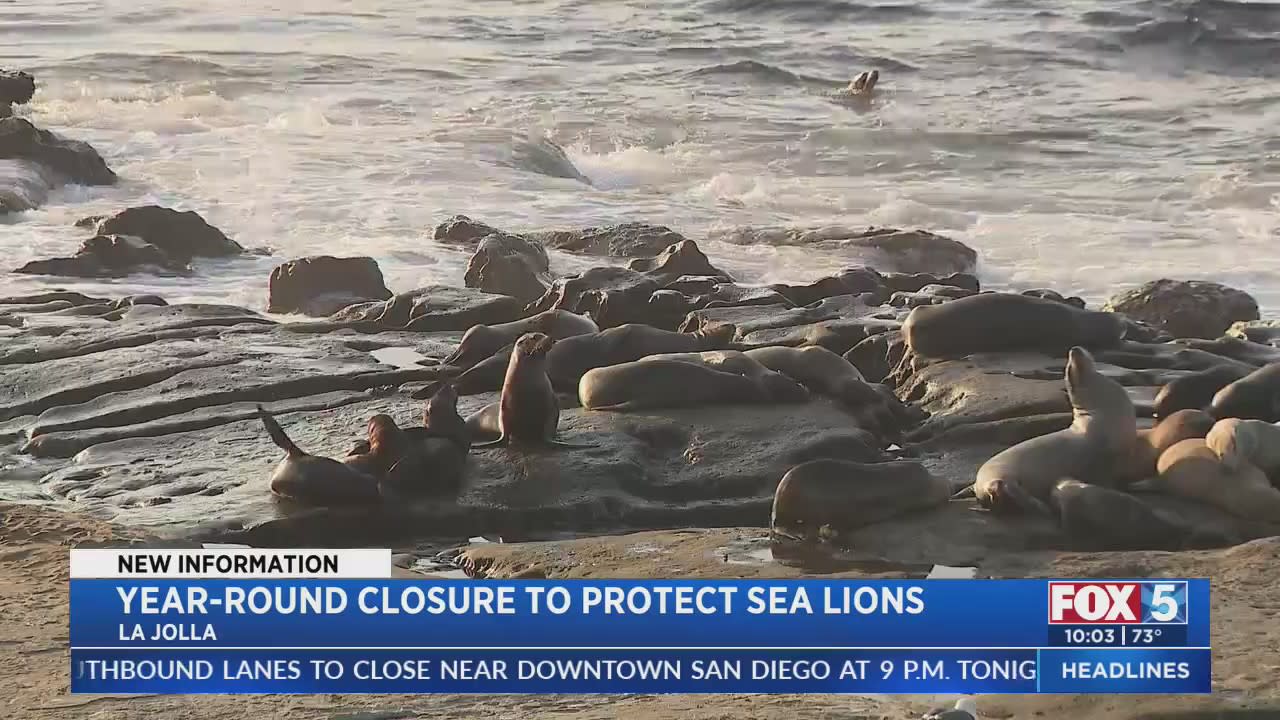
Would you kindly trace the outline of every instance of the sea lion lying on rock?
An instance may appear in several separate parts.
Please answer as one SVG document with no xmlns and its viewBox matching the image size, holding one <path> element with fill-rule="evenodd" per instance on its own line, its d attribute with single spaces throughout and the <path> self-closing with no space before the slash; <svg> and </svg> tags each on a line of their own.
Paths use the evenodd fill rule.
<svg viewBox="0 0 1280 720">
<path fill-rule="evenodd" d="M 593 369 L 584 374 L 579 384 L 579 399 L 583 408 L 594 410 L 630 411 L 653 408 L 689 407 L 735 403 L 765 403 L 773 401 L 768 389 L 758 379 L 740 374 L 718 370 L 705 364 L 673 359 L 642 360 Z"/>
<path fill-rule="evenodd" d="M 774 371 L 743 352 L 734 350 L 719 350 L 697 353 L 665 353 L 652 355 L 641 358 L 639 362 L 680 361 L 703 365 L 716 370 L 738 374 L 755 380 L 761 384 L 767 394 L 775 402 L 803 402 L 809 399 L 809 393 L 805 386 L 793 378 L 783 373 Z"/>
<path fill-rule="evenodd" d="M 1131 460 L 1125 467 L 1118 479 L 1121 483 L 1136 482 L 1156 475 L 1158 459 L 1166 449 L 1183 440 L 1205 437 L 1214 425 L 1214 419 L 1202 410 L 1189 409 L 1176 412 L 1161 420 L 1152 428 L 1138 431 Z"/>
<path fill-rule="evenodd" d="M 1163 418 L 1183 409 L 1193 409 L 1200 410 L 1210 407 L 1216 394 L 1230 384 L 1248 375 L 1249 371 L 1234 365 L 1218 365 L 1205 370 L 1190 373 L 1176 378 L 1163 386 L 1156 396 L 1153 407 L 1157 418 Z"/>
<path fill-rule="evenodd" d="M 271 475 L 270 488 L 275 495 L 315 506 L 340 506 L 377 504 L 380 500 L 377 479 L 354 466 L 325 457 L 309 455 L 296 446 L 269 412 L 258 405 L 258 413 L 272 441 L 288 453 Z"/>
<path fill-rule="evenodd" d="M 1273 487 L 1264 472 L 1246 460 L 1237 459 L 1235 467 L 1228 466 L 1203 439 L 1189 439 L 1175 444 L 1161 455 L 1158 465 L 1159 476 L 1152 486 L 1164 492 L 1215 506 L 1242 518 L 1280 524 L 1280 491 Z"/>
<path fill-rule="evenodd" d="M 455 351 L 444 360 L 444 364 L 466 369 L 492 356 L 524 335 L 530 333 L 541 333 L 554 341 L 581 334 L 596 333 L 599 329 L 591 318 L 563 310 L 551 309 L 523 319 L 491 326 L 477 325 L 467 330 Z"/>
<path fill-rule="evenodd" d="M 1083 310 L 1064 303 L 1012 293 L 982 293 L 936 305 L 919 306 L 912 310 L 901 329 L 908 345 L 916 355 L 933 358 L 951 358 L 987 352 L 1039 351 L 1055 355 L 1077 345 L 1084 348 L 1103 348 L 1116 345 L 1122 340 L 1125 327 L 1123 319 L 1114 313 Z"/>
<path fill-rule="evenodd" d="M 1051 493 L 1050 502 L 1066 535 L 1071 539 L 1072 549 L 1117 551 L 1128 550 L 1175 550 L 1183 548 L 1189 529 L 1153 509 L 1136 497 L 1120 491 L 1071 479 L 1057 481 Z"/>
<path fill-rule="evenodd" d="M 1229 384 L 1214 395 L 1211 404 L 1211 414 L 1220 419 L 1227 418 L 1257 419 L 1272 422 L 1280 421 L 1280 363 L 1272 363 L 1261 368 L 1240 379 Z"/>
<path fill-rule="evenodd" d="M 978 470 L 976 481 L 971 489 L 981 505 L 996 510 L 1050 513 L 1045 503 L 1055 484 L 1062 479 L 1083 479 L 1100 485 L 1117 480 L 1132 456 L 1137 438 L 1137 424 L 1133 403 L 1122 386 L 1099 372 L 1091 355 L 1083 347 L 1073 347 L 1069 352 L 1065 375 L 1067 390 L 1073 413 L 1073 424 L 1065 429 L 1022 442 L 995 455 Z"/>
<path fill-rule="evenodd" d="M 1233 418 L 1226 418 L 1215 423 L 1205 438 L 1206 444 L 1229 469 L 1237 471 L 1248 465 L 1256 467 L 1273 479 L 1280 478 L 1280 426 L 1258 420 Z"/>
<path fill-rule="evenodd" d="M 775 533 L 802 540 L 811 540 L 829 533 L 838 535 L 864 526 L 892 519 L 907 513 L 946 504 L 952 491 L 944 478 L 933 476 L 922 464 L 912 461 L 896 461 L 867 464 L 843 460 L 821 459 L 797 465 L 784 475 L 775 492 L 771 516 L 771 525 Z"/>
</svg>

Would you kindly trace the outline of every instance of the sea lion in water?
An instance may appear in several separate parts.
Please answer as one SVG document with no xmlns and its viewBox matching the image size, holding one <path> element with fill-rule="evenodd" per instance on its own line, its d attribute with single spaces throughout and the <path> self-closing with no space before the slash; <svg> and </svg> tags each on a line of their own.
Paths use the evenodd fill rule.
<svg viewBox="0 0 1280 720">
<path fill-rule="evenodd" d="M 274 470 L 270 480 L 271 491 L 276 495 L 316 506 L 341 506 L 355 504 L 376 504 L 380 499 L 377 479 L 348 464 L 325 457 L 310 455 L 296 446 L 269 412 L 259 405 L 258 414 L 273 442 L 288 454 Z"/>
<path fill-rule="evenodd" d="M 1075 346 L 1086 348 L 1104 348 L 1119 344 L 1125 330 L 1124 319 L 1116 313 L 1083 310 L 1063 303 L 1012 293 L 982 293 L 936 305 L 921 306 L 913 309 L 902 326 L 902 332 L 909 348 L 917 355 L 935 358 L 959 357 L 984 352 L 1040 351 L 1057 354 Z"/>
<path fill-rule="evenodd" d="M 1083 479 L 1101 484 L 1115 480 L 1132 456 L 1137 438 L 1137 423 L 1133 403 L 1122 386 L 1099 372 L 1091 355 L 1083 347 L 1074 347 L 1069 351 L 1065 375 L 1067 390 L 1074 417 L 1071 427 L 1022 442 L 995 455 L 979 469 L 972 491 L 982 506 L 997 510 L 1017 510 L 1049 513 L 1045 502 L 1055 484 L 1062 479 Z"/>
<path fill-rule="evenodd" d="M 874 89 L 879 79 L 879 70 L 863 71 L 851 80 L 847 86 L 831 96 L 841 101 L 862 104 L 869 103 L 873 97 Z"/>
<path fill-rule="evenodd" d="M 489 357 L 528 333 L 541 333 L 554 341 L 578 335 L 598 332 L 599 328 L 591 318 L 563 310 L 553 309 L 519 320 L 490 326 L 476 325 L 467 330 L 455 351 L 444 360 L 443 364 L 468 369 Z"/>
<path fill-rule="evenodd" d="M 1139 430 L 1130 461 L 1126 464 L 1117 479 L 1122 483 L 1137 482 L 1154 476 L 1157 471 L 1157 463 L 1161 454 L 1171 446 L 1183 440 L 1197 438 L 1204 438 L 1215 424 L 1213 418 L 1203 411 L 1195 409 L 1185 409 L 1176 412 L 1161 420 L 1152 428 Z"/>
<path fill-rule="evenodd" d="M 519 338 L 511 355 L 497 410 L 498 439 L 471 446 L 475 448 L 486 448 L 511 443 L 548 445 L 571 448 L 593 447 L 562 442 L 555 439 L 559 418 L 559 402 L 547 374 L 547 355 L 555 341 L 543 333 L 528 333 Z"/>
<path fill-rule="evenodd" d="M 1272 422 L 1280 421 L 1280 363 L 1272 363 L 1256 370 L 1244 377 L 1229 384 L 1214 395 L 1211 404 L 1211 414 L 1220 419 L 1232 417 L 1246 419 L 1256 419 Z"/>
<path fill-rule="evenodd" d="M 1235 468 L 1230 467 L 1201 439 L 1189 439 L 1175 444 L 1161 455 L 1158 465 L 1159 474 L 1153 487 L 1167 493 L 1213 505 L 1241 518 L 1280 524 L 1280 491 L 1272 487 L 1266 475 L 1258 468 L 1245 460 L 1238 460 Z"/>
<path fill-rule="evenodd" d="M 1280 426 L 1259 420 L 1232 418 L 1226 418 L 1215 423 L 1205 437 L 1206 444 L 1230 470 L 1238 471 L 1246 465 L 1252 465 L 1271 477 L 1276 477 L 1280 470 Z"/>
<path fill-rule="evenodd" d="M 1052 490 L 1050 501 L 1063 530 L 1072 541 L 1072 549 L 1120 551 L 1125 550 L 1180 550 L 1190 530 L 1162 514 L 1128 493 L 1071 479 L 1057 481 Z"/>
<path fill-rule="evenodd" d="M 652 408 L 691 407 L 722 403 L 762 403 L 771 401 L 771 395 L 759 380 L 739 374 L 717 370 L 704 364 L 668 359 L 649 359 L 630 362 L 592 369 L 583 375 L 579 384 L 579 399 L 583 409 L 629 411 Z"/>
<path fill-rule="evenodd" d="M 861 463 L 843 460 L 821 459 L 803 463 L 792 468 L 783 477 L 775 491 L 771 516 L 771 525 L 775 533 L 803 540 L 822 534 L 824 528 L 839 533 L 891 519 L 906 513 L 946 504 L 951 494 L 949 483 L 943 478 L 934 476 L 920 463 L 913 461 L 894 461 L 879 463 Z"/>
<path fill-rule="evenodd" d="M 1208 369 L 1180 376 L 1164 385 L 1155 397 L 1153 407 L 1157 418 L 1164 418 L 1182 409 L 1193 409 L 1202 410 L 1210 406 L 1215 395 L 1221 390 L 1232 383 L 1248 375 L 1250 371 L 1242 369 L 1235 365 L 1219 365 Z"/>
</svg>

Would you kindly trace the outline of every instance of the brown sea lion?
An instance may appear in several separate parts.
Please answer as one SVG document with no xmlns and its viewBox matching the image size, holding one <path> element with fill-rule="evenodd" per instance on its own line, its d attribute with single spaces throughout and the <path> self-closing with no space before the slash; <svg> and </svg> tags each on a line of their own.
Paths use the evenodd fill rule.
<svg viewBox="0 0 1280 720">
<path fill-rule="evenodd" d="M 259 405 L 258 414 L 273 442 L 288 454 L 274 470 L 270 482 L 271 491 L 279 496 L 316 506 L 343 506 L 355 504 L 377 504 L 380 500 L 377 479 L 353 466 L 329 458 L 307 454 L 295 445 L 271 414 Z"/>
<path fill-rule="evenodd" d="M 1205 437 L 1214 425 L 1214 419 L 1203 411 L 1195 409 L 1185 409 L 1176 412 L 1162 419 L 1152 428 L 1139 430 L 1131 459 L 1124 467 L 1117 479 L 1122 483 L 1137 482 L 1156 475 L 1158 458 L 1165 450 L 1182 440 Z"/>
<path fill-rule="evenodd" d="M 1215 423 L 1205 437 L 1206 446 L 1213 450 L 1229 469 L 1238 470 L 1246 464 L 1251 464 L 1266 473 L 1274 483 L 1280 479 L 1280 426 L 1259 420 L 1227 418 Z"/>
<path fill-rule="evenodd" d="M 1069 479 L 1056 482 L 1049 500 L 1062 528 L 1071 541 L 1071 549 L 1116 551 L 1133 550 L 1177 550 L 1182 548 L 1190 533 L 1190 529 L 1150 507 L 1139 499 L 1127 493 L 1105 487 Z"/>
<path fill-rule="evenodd" d="M 541 333 L 556 341 L 577 335 L 599 332 L 599 328 L 591 318 L 555 308 L 520 320 L 491 326 L 477 325 L 467 330 L 455 351 L 444 360 L 444 364 L 467 369 L 492 356 L 527 333 Z"/>
<path fill-rule="evenodd" d="M 592 369 L 584 374 L 579 384 L 579 399 L 583 408 L 594 410 L 631 411 L 650 408 L 695 407 L 713 404 L 746 403 L 766 403 L 772 400 L 770 393 L 759 380 L 739 374 L 721 371 L 703 364 L 667 359 L 653 359 L 630 362 Z"/>
<path fill-rule="evenodd" d="M 1243 369 L 1236 365 L 1221 365 L 1180 376 L 1163 386 L 1155 398 L 1153 407 L 1157 418 L 1164 418 L 1182 409 L 1192 409 L 1203 410 L 1210 406 L 1215 395 L 1221 390 L 1232 383 L 1248 375 L 1250 371 Z"/>
<path fill-rule="evenodd" d="M 1218 419 L 1228 418 L 1257 419 L 1272 422 L 1280 421 L 1280 363 L 1272 363 L 1256 370 L 1248 375 L 1227 385 L 1214 395 L 1211 404 L 1211 413 Z"/>
<path fill-rule="evenodd" d="M 1065 375 L 1067 390 L 1074 417 L 1071 427 L 1022 442 L 995 455 L 979 469 L 972 491 L 982 506 L 997 510 L 1017 510 L 1051 514 L 1046 502 L 1054 485 L 1061 479 L 1080 479 L 1097 484 L 1106 484 L 1117 480 L 1132 456 L 1137 438 L 1136 414 L 1131 400 L 1121 384 L 1099 373 L 1091 355 L 1081 347 L 1073 347 L 1069 352 Z"/>
<path fill-rule="evenodd" d="M 546 445 L 570 448 L 580 448 L 593 446 L 565 443 L 555 439 L 559 418 L 559 402 L 547 374 L 547 355 L 556 341 L 543 333 L 528 333 L 519 338 L 511 355 L 497 410 L 497 428 L 500 434 L 497 440 L 472 445 L 473 448 L 485 448 L 512 443 L 530 445 Z"/>
<path fill-rule="evenodd" d="M 712 369 L 736 374 L 756 380 L 764 389 L 773 402 L 784 403 L 807 401 L 810 394 L 805 386 L 788 375 L 772 370 L 743 352 L 734 350 L 717 350 L 697 353 L 664 353 L 646 356 L 640 362 L 666 361 L 670 360 L 687 362 L 703 365 Z"/>
<path fill-rule="evenodd" d="M 918 355 L 935 358 L 959 357 L 985 352 L 1039 351 L 1057 353 L 1072 347 L 1097 348 L 1111 347 L 1119 343 L 1125 330 L 1124 318 L 1116 313 L 1083 310 L 1060 302 L 1012 293 L 982 293 L 936 305 L 921 306 L 912 310 L 901 329 L 910 349 Z"/>
<path fill-rule="evenodd" d="M 903 514 L 946 504 L 952 494 L 946 479 L 931 474 L 922 464 L 912 461 L 895 461 L 869 464 L 843 460 L 821 459 L 798 464 L 785 474 L 775 490 L 770 523 L 776 534 L 808 541 L 830 530 L 837 534 L 894 518 Z"/>
<path fill-rule="evenodd" d="M 1264 472 L 1246 460 L 1238 460 L 1235 467 L 1230 467 L 1201 439 L 1188 439 L 1175 444 L 1162 454 L 1158 463 L 1158 476 L 1153 486 L 1162 491 L 1215 506 L 1241 518 L 1280 524 L 1280 491 L 1273 487 Z"/>
</svg>

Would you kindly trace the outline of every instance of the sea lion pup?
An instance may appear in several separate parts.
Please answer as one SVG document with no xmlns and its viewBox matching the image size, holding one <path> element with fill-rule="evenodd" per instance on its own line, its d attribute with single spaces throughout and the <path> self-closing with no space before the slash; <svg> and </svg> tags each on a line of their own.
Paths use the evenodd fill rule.
<svg viewBox="0 0 1280 720">
<path fill-rule="evenodd" d="M 559 402 L 547 374 L 547 355 L 555 341 L 543 333 L 527 333 L 517 341 L 510 358 L 497 409 L 498 439 L 471 446 L 478 449 L 493 447 L 510 443 L 547 445 L 569 448 L 582 448 L 594 446 L 565 443 L 555 439 L 559 418 Z"/>
<path fill-rule="evenodd" d="M 1280 426 L 1258 420 L 1227 418 L 1216 422 L 1205 438 L 1206 444 L 1230 470 L 1237 471 L 1247 465 L 1252 465 L 1274 479 L 1280 472 Z"/>
<path fill-rule="evenodd" d="M 802 402 L 809 400 L 809 392 L 803 384 L 785 374 L 773 371 L 741 351 L 729 350 L 720 350 L 697 353 L 666 353 L 651 355 L 641 358 L 638 362 L 648 362 L 672 360 L 702 365 L 712 369 L 742 375 L 758 382 L 772 401 L 781 403 Z"/>
<path fill-rule="evenodd" d="M 740 403 L 764 403 L 772 401 L 771 395 L 760 381 L 740 374 L 718 370 L 703 364 L 670 359 L 644 359 L 636 361 L 592 369 L 583 375 L 579 384 L 579 399 L 583 408 L 593 410 L 629 411 L 653 408 L 691 407 L 715 404 Z"/>
<path fill-rule="evenodd" d="M 452 383 L 446 382 L 441 384 L 424 406 L 423 411 L 423 426 L 420 433 L 418 428 L 405 429 L 411 439 L 421 439 L 429 437 L 442 438 L 451 441 L 465 453 L 471 448 L 471 433 L 457 409 L 458 395 L 456 388 Z"/>
<path fill-rule="evenodd" d="M 1272 363 L 1256 370 L 1244 377 L 1229 384 L 1214 395 L 1211 404 L 1211 414 L 1220 419 L 1231 417 L 1246 419 L 1256 419 L 1272 422 L 1280 421 L 1280 363 Z"/>
<path fill-rule="evenodd" d="M 1055 483 L 1064 478 L 1081 479 L 1104 484 L 1115 480 L 1131 457 L 1137 440 L 1137 423 L 1133 403 L 1122 386 L 1099 372 L 1091 355 L 1081 347 L 1074 347 L 1069 351 L 1065 374 L 1066 386 L 1074 417 L 1071 427 L 1022 442 L 995 455 L 980 468 L 971 490 L 982 506 L 995 510 L 1015 510 L 1050 514 L 1045 503 Z"/>
<path fill-rule="evenodd" d="M 1183 440 L 1197 438 L 1204 438 L 1215 424 L 1213 418 L 1203 411 L 1195 409 L 1180 410 L 1157 422 L 1155 426 L 1149 429 L 1138 430 L 1133 452 L 1117 479 L 1122 484 L 1140 481 L 1154 476 L 1157 471 L 1157 463 L 1161 454 L 1171 446 Z"/>
<path fill-rule="evenodd" d="M 1280 523 L 1280 491 L 1272 487 L 1267 477 L 1260 469 L 1243 459 L 1237 461 L 1237 468 L 1228 467 L 1203 439 L 1189 439 L 1175 444 L 1162 454 L 1158 463 L 1158 476 L 1153 484 L 1154 488 L 1175 495 L 1215 506 L 1241 518 L 1276 523 Z"/>
<path fill-rule="evenodd" d="M 1248 375 L 1250 371 L 1242 369 L 1235 365 L 1220 365 L 1205 370 L 1189 373 L 1176 378 L 1163 386 L 1156 396 L 1153 405 L 1156 417 L 1163 418 L 1183 409 L 1192 409 L 1203 410 L 1210 406 L 1215 395 L 1221 390 L 1232 383 Z"/>
<path fill-rule="evenodd" d="M 275 495 L 317 506 L 341 506 L 355 504 L 374 504 L 380 501 L 377 479 L 352 466 L 326 457 L 310 455 L 297 447 L 270 413 L 259 404 L 257 411 L 269 436 L 276 445 L 286 451 L 287 455 L 274 470 L 270 480 L 270 488 Z"/>
<path fill-rule="evenodd" d="M 599 332 L 599 328 L 591 318 L 563 310 L 553 309 L 519 320 L 490 326 L 476 325 L 467 330 L 454 352 L 444 359 L 443 364 L 468 369 L 489 357 L 528 333 L 541 333 L 556 341 L 577 335 Z"/>
<path fill-rule="evenodd" d="M 1070 479 L 1065 479 L 1055 483 L 1049 500 L 1063 530 L 1072 541 L 1072 549 L 1120 551 L 1127 550 L 1174 550 L 1182 548 L 1190 530 L 1145 504 L 1139 499 L 1127 493 Z"/>
<path fill-rule="evenodd" d="M 1083 310 L 1063 303 L 1012 293 L 982 293 L 936 305 L 927 305 L 913 309 L 902 326 L 902 332 L 909 348 L 917 355 L 934 358 L 959 357 L 984 352 L 1038 351 L 1056 353 L 1075 346 L 1086 348 L 1104 348 L 1119 344 L 1126 328 L 1123 317 L 1115 313 Z"/>
</svg>

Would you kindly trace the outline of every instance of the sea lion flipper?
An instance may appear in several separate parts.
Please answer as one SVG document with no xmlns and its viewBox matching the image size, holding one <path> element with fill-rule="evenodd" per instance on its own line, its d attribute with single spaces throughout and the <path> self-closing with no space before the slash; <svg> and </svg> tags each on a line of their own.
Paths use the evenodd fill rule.
<svg viewBox="0 0 1280 720">
<path fill-rule="evenodd" d="M 972 483 L 950 496 L 952 500 L 959 500 L 968 499 L 976 497 L 975 488 L 974 484 Z"/>
<path fill-rule="evenodd" d="M 257 408 L 259 416 L 272 441 L 279 447 L 285 450 L 289 457 L 298 457 L 307 455 L 290 439 L 272 415 L 262 406 L 258 404 Z"/>
<path fill-rule="evenodd" d="M 471 449 L 484 449 L 501 446 L 507 444 L 508 439 L 505 435 L 495 440 L 483 442 L 484 443 L 474 443 L 471 445 Z"/>
<path fill-rule="evenodd" d="M 591 449 L 599 447 L 598 445 L 586 443 L 572 443 L 561 441 L 553 438 L 546 440 L 548 444 L 554 447 L 565 449 Z"/>
</svg>

